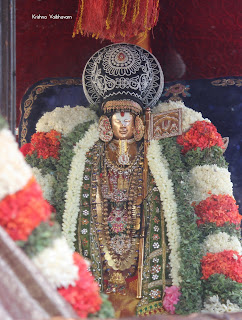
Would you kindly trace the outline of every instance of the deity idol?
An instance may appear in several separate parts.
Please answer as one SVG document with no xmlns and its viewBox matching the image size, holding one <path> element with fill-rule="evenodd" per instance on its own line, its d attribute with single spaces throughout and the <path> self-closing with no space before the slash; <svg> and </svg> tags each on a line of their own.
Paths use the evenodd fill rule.
<svg viewBox="0 0 242 320">
<path fill-rule="evenodd" d="M 54 192 L 51 200 L 62 217 L 63 232 L 71 246 L 80 252 L 91 261 L 91 269 L 102 290 L 107 293 L 116 310 L 116 317 L 157 313 L 186 313 L 197 312 L 217 303 L 221 309 L 222 301 L 232 305 L 232 309 L 238 311 L 241 303 L 238 293 L 242 275 L 238 271 L 241 266 L 241 247 L 238 243 L 237 232 L 240 219 L 235 201 L 232 195 L 232 186 L 223 156 L 224 146 L 222 138 L 211 123 L 203 119 L 201 115 L 187 108 L 181 103 L 168 103 L 156 105 L 163 90 L 163 75 L 159 63 L 151 53 L 138 46 L 123 43 L 111 45 L 103 48 L 93 55 L 86 65 L 83 75 L 84 92 L 91 105 L 97 105 L 101 114 L 98 125 L 92 111 L 82 107 L 83 127 L 75 127 L 73 132 L 80 140 L 67 143 L 68 137 L 63 140 L 55 132 L 60 144 L 59 157 L 56 167 L 56 172 L 52 169 Z M 65 153 L 74 144 L 72 156 L 65 158 Z M 67 179 L 65 173 L 63 168 L 67 168 L 69 172 Z M 225 282 L 230 287 L 230 291 L 225 290 Z M 82 130 L 80 136 L 77 130 Z M 197 215 L 200 219 L 196 223 Z"/>
</svg>

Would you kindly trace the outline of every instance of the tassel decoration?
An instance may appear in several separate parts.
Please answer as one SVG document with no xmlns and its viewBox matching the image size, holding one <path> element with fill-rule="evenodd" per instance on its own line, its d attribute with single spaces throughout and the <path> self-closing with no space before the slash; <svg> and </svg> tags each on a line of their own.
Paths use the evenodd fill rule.
<svg viewBox="0 0 242 320">
<path fill-rule="evenodd" d="M 159 10 L 159 0 L 79 0 L 78 11 L 73 33 L 73 37 L 78 34 L 89 36 L 102 39 L 110 40 L 113 42 L 130 42 L 129 40 L 138 36 L 141 34 L 145 34 L 155 26 L 158 20 Z"/>
</svg>

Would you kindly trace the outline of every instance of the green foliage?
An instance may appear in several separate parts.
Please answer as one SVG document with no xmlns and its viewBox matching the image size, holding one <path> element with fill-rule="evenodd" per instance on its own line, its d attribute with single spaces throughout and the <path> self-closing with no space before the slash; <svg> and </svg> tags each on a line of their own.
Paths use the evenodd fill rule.
<svg viewBox="0 0 242 320">
<path fill-rule="evenodd" d="M 220 232 L 225 232 L 229 234 L 231 236 L 235 236 L 239 238 L 240 238 L 240 229 L 236 229 L 236 225 L 232 223 L 226 222 L 224 225 L 220 227 L 216 226 L 216 223 L 209 223 L 201 224 L 199 227 L 200 230 L 203 236 L 203 240 L 204 239 L 209 235 L 212 234 L 216 234 Z"/>
<path fill-rule="evenodd" d="M 64 204 L 65 194 L 67 190 L 67 180 L 69 173 L 71 162 L 74 155 L 74 151 L 73 148 L 78 141 L 84 137 L 85 133 L 89 128 L 94 121 L 90 121 L 85 123 L 77 125 L 75 128 L 68 136 L 61 139 L 60 151 L 60 155 L 59 160 L 56 165 L 56 172 L 55 177 L 56 179 L 53 186 L 53 204 L 56 209 L 57 215 L 57 219 L 60 224 L 62 224 L 62 217 L 64 210 Z"/>
<path fill-rule="evenodd" d="M 180 242 L 180 255 L 181 259 L 180 266 L 180 275 L 182 279 L 180 290 L 182 294 L 179 302 L 176 307 L 176 314 L 185 314 L 200 311 L 202 306 L 202 293 L 200 265 L 201 253 L 201 248 L 200 244 L 201 236 L 197 226 L 194 212 L 189 201 L 190 187 L 187 178 L 187 174 L 185 164 L 183 161 L 181 153 L 181 147 L 176 142 L 176 138 L 170 138 L 164 139 L 159 142 L 162 148 L 162 152 L 166 158 L 169 164 L 170 173 L 170 177 L 173 183 L 177 206 L 178 222 L 180 229 L 180 233 L 181 237 Z"/>
<path fill-rule="evenodd" d="M 51 174 L 56 171 L 56 167 L 58 160 L 52 157 L 45 159 L 42 157 L 38 158 L 37 156 L 37 152 L 36 151 L 31 155 L 27 155 L 25 159 L 27 163 L 31 165 L 31 167 L 36 167 L 41 170 L 42 175 Z"/>
<path fill-rule="evenodd" d="M 209 279 L 205 281 L 203 279 L 204 291 L 204 296 L 207 297 L 218 295 L 221 303 L 225 303 L 225 305 L 228 299 L 229 301 L 233 303 L 238 305 L 241 309 L 242 307 L 242 283 L 240 283 L 236 282 L 229 278 L 225 278 L 225 275 L 221 274 L 214 274 L 209 277 Z"/>
<path fill-rule="evenodd" d="M 101 292 L 102 303 L 100 311 L 95 314 L 90 315 L 87 317 L 91 318 L 106 319 L 106 318 L 110 319 L 115 317 L 115 312 L 111 303 L 108 299 L 108 296 L 106 294 L 102 293 Z"/>
<path fill-rule="evenodd" d="M 29 257 L 33 257 L 39 253 L 44 249 L 50 246 L 55 239 L 61 236 L 61 230 L 59 225 L 60 224 L 51 222 L 51 224 L 47 222 L 42 222 L 38 227 L 34 229 L 34 230 L 29 237 L 27 241 L 17 241 L 17 245 L 22 248 Z"/>
<path fill-rule="evenodd" d="M 186 165 L 189 170 L 196 166 L 200 165 L 212 165 L 214 164 L 218 166 L 218 167 L 222 167 L 227 168 L 228 164 L 223 156 L 223 151 L 220 147 L 216 146 L 212 146 L 214 147 L 202 149 L 198 148 L 195 150 L 191 150 L 187 152 L 184 158 Z"/>
</svg>

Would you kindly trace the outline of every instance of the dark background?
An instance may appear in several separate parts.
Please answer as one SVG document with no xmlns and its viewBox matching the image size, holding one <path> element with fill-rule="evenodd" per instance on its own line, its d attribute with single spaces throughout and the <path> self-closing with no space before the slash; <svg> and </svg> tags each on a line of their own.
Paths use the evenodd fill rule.
<svg viewBox="0 0 242 320">
<path fill-rule="evenodd" d="M 217 78 L 216 77 L 241 75 L 242 62 L 241 47 L 241 29 L 242 19 L 241 0 L 160 0 L 160 12 L 158 25 L 151 32 L 151 45 L 153 54 L 158 58 L 164 71 L 166 81 L 185 79 Z M 72 34 L 79 0 L 16 0 L 16 25 L 17 83 L 17 122 L 20 117 L 19 107 L 21 99 L 27 88 L 39 80 L 50 77 L 80 77 L 85 64 L 92 54 L 100 48 L 111 42 L 96 40 L 78 35 L 72 39 Z M 32 14 L 46 15 L 50 14 L 71 15 L 73 20 L 32 20 Z"/>
</svg>

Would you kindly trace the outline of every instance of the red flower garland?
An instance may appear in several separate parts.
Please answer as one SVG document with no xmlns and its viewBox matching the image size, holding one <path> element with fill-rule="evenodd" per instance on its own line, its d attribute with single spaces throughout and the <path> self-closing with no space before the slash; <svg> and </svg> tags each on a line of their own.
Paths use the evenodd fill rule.
<svg viewBox="0 0 242 320">
<path fill-rule="evenodd" d="M 37 156 L 38 158 L 42 157 L 42 158 L 46 159 L 50 157 L 57 159 L 59 158 L 59 154 L 60 144 L 61 133 L 58 132 L 54 130 L 49 131 L 51 132 L 39 132 L 34 134 L 31 139 L 31 145 L 26 144 L 28 145 L 26 147 L 22 146 L 21 151 L 27 155 L 32 155 L 35 151 L 37 152 Z"/>
<path fill-rule="evenodd" d="M 65 300 L 69 302 L 81 318 L 86 318 L 89 314 L 93 314 L 99 311 L 101 306 L 102 301 L 100 296 L 98 284 L 95 282 L 94 278 L 91 274 L 87 269 L 86 263 L 82 257 L 77 253 L 73 254 L 74 263 L 78 266 L 79 270 L 78 275 L 78 279 L 76 282 L 74 288 L 71 284 L 68 288 L 59 288 L 58 291 L 65 299 Z"/>
<path fill-rule="evenodd" d="M 223 274 L 227 277 L 228 277 L 237 282 L 242 283 L 242 256 L 238 254 L 238 252 L 237 251 L 229 250 L 224 250 L 223 252 L 213 253 L 207 253 L 207 255 L 203 257 L 201 261 L 202 271 L 203 277 L 201 278 L 206 280 L 213 274 Z"/>
<path fill-rule="evenodd" d="M 0 224 L 12 238 L 15 241 L 19 240 L 26 241 L 28 237 L 32 232 L 42 221 L 46 221 L 50 217 L 51 211 L 51 207 L 46 200 L 44 200 L 40 186 L 36 182 L 34 178 L 32 178 L 25 187 L 21 190 L 12 195 L 9 195 L 3 199 L 0 203 Z"/>
<path fill-rule="evenodd" d="M 31 143 L 27 143 L 23 145 L 20 149 L 20 150 L 24 156 L 25 158 L 29 153 L 30 151 L 31 153 L 31 147 L 32 149 Z"/>
<path fill-rule="evenodd" d="M 235 200 L 232 196 L 227 195 L 223 195 L 212 195 L 205 200 L 201 201 L 194 209 L 196 214 L 200 219 L 196 221 L 198 226 L 205 223 L 216 223 L 217 226 L 223 226 L 226 222 L 233 223 L 239 226 L 242 218 L 238 211 L 238 207 Z"/>
<path fill-rule="evenodd" d="M 206 121 L 196 121 L 192 126 L 189 131 L 188 131 L 177 137 L 177 143 L 183 146 L 182 153 L 185 154 L 190 150 L 197 150 L 195 149 L 199 148 L 202 150 L 206 148 L 210 148 L 213 146 L 218 146 L 224 149 L 224 145 L 222 137 L 217 131 L 216 127 L 213 124 Z"/>
</svg>

